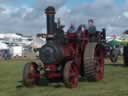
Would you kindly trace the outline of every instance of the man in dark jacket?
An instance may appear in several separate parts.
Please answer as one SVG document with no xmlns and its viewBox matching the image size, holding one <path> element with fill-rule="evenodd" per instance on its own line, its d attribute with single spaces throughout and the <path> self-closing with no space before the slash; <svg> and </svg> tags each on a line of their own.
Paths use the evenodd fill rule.
<svg viewBox="0 0 128 96">
<path fill-rule="evenodd" d="M 88 32 L 91 33 L 95 33 L 96 31 L 96 25 L 95 27 L 94 22 L 91 18 L 89 21 L 88 19 Z"/>
<path fill-rule="evenodd" d="M 88 19 L 88 30 L 89 36 L 89 40 L 93 42 L 96 41 L 96 25 L 95 27 L 94 22 L 91 18 L 89 21 Z"/>
</svg>

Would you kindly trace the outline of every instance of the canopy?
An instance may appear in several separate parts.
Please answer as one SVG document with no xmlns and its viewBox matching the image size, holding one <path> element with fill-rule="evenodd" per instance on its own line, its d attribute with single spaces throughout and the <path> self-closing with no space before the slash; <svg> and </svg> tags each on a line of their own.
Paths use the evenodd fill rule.
<svg viewBox="0 0 128 96">
<path fill-rule="evenodd" d="M 115 45 L 120 45 L 120 42 L 116 40 L 113 40 L 107 43 L 112 47 L 117 46 Z"/>
</svg>

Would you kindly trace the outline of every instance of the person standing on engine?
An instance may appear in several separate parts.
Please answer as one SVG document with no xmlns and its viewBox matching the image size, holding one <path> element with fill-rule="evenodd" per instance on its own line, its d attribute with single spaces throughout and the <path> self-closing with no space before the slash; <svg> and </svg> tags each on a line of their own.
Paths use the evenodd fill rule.
<svg viewBox="0 0 128 96">
<path fill-rule="evenodd" d="M 91 33 L 95 33 L 96 31 L 96 25 L 95 27 L 94 22 L 91 18 L 89 21 L 88 19 L 88 32 Z"/>
<path fill-rule="evenodd" d="M 83 32 L 87 31 L 86 25 L 85 24 L 81 24 L 81 26 L 80 24 L 77 30 L 77 34 L 79 39 L 82 37 L 81 34 Z"/>
<path fill-rule="evenodd" d="M 76 31 L 75 27 L 72 23 L 67 32 L 68 33 L 75 33 Z"/>
<path fill-rule="evenodd" d="M 96 25 L 95 27 L 94 22 L 91 18 L 89 21 L 88 19 L 88 30 L 90 41 L 96 41 Z"/>
</svg>

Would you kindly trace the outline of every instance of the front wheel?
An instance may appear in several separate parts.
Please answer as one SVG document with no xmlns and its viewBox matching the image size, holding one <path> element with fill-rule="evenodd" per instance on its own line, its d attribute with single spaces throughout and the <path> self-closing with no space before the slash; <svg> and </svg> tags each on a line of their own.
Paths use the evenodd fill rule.
<svg viewBox="0 0 128 96">
<path fill-rule="evenodd" d="M 38 74 L 39 76 L 39 71 L 37 70 L 38 66 L 35 62 L 31 62 L 26 64 L 25 64 L 23 72 L 23 84 L 28 87 L 32 87 L 32 86 L 36 85 L 40 78 L 38 77 L 36 77 L 34 76 Z"/>
<path fill-rule="evenodd" d="M 71 88 L 76 88 L 78 85 L 79 76 L 77 67 L 74 63 L 73 65 L 71 60 L 71 62 L 69 61 L 66 65 L 65 63 L 63 74 L 64 78 L 63 76 L 64 79 L 64 83 L 66 87 Z"/>
</svg>

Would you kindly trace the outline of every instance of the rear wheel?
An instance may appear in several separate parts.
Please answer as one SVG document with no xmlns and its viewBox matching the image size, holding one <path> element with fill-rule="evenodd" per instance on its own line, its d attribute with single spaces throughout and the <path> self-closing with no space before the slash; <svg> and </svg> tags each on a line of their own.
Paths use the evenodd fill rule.
<svg viewBox="0 0 128 96">
<path fill-rule="evenodd" d="M 101 46 L 96 44 L 97 43 L 90 43 L 92 44 L 88 44 L 85 50 L 84 55 L 84 70 L 85 76 L 86 76 L 88 81 L 98 81 L 103 79 L 104 77 L 104 54 L 103 50 Z"/>
<path fill-rule="evenodd" d="M 66 87 L 71 88 L 76 88 L 78 85 L 79 75 L 77 67 L 75 64 L 71 64 L 73 63 L 69 61 L 66 65 L 65 63 L 63 74 L 64 78 L 63 76 L 64 80 L 64 83 Z"/>
<path fill-rule="evenodd" d="M 31 87 L 37 84 L 40 78 L 39 77 L 35 77 L 35 75 L 39 74 L 39 71 L 37 71 L 38 65 L 34 62 L 29 63 L 25 64 L 23 72 L 23 82 L 25 86 L 30 87 Z"/>
<path fill-rule="evenodd" d="M 100 46 L 97 46 L 96 50 L 95 50 L 95 57 L 94 57 L 96 62 L 96 66 L 95 67 L 96 68 L 96 82 L 97 80 L 102 80 L 104 78 L 104 52 L 103 49 L 101 49 L 102 47 L 100 48 Z M 99 48 L 98 48 L 99 47 Z"/>
</svg>

